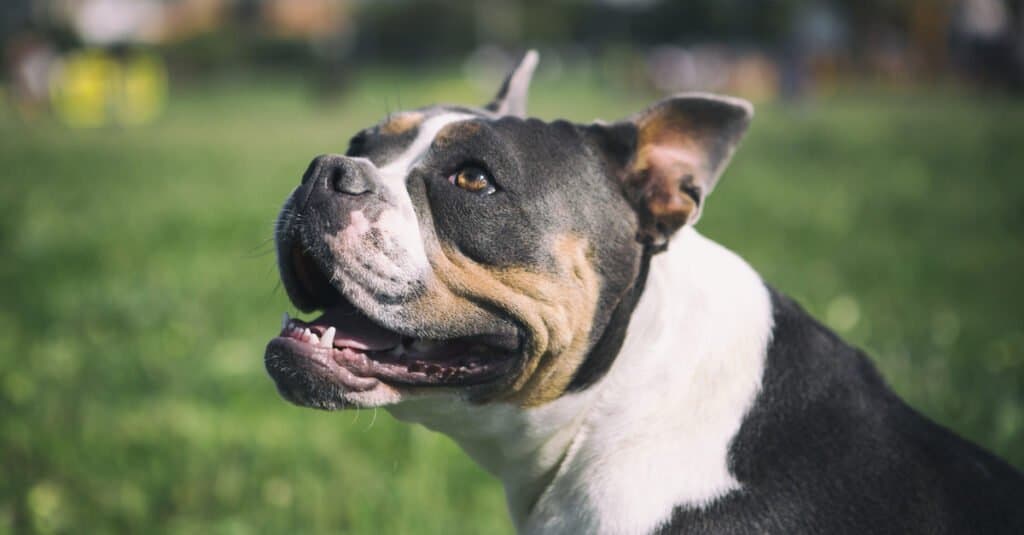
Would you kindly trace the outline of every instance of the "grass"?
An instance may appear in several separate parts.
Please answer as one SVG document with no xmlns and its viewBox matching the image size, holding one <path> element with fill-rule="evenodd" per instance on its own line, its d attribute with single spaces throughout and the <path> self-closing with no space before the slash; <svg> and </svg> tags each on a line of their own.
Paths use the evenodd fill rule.
<svg viewBox="0 0 1024 535">
<path fill-rule="evenodd" d="M 439 76 L 421 80 L 378 74 L 366 78 L 339 102 L 316 102 L 295 82 L 253 79 L 178 91 L 161 122 L 132 130 L 69 131 L 52 124 L 20 125 L 8 115 L 0 118 L 0 200 L 0 247 L 6 258 L 0 265 L 0 532 L 327 533 L 510 533 L 501 488 L 440 435 L 395 422 L 383 411 L 324 413 L 291 407 L 278 398 L 262 366 L 263 348 L 289 304 L 278 286 L 269 238 L 277 209 L 313 154 L 340 151 L 353 131 L 392 110 L 437 101 L 482 102 L 489 96 L 462 82 Z M 763 106 L 746 142 L 712 198 L 700 227 L 704 233 L 741 253 L 775 286 L 799 299 L 809 310 L 871 353 L 894 388 L 923 412 L 1024 467 L 1024 179 L 1024 104 L 987 97 L 855 95 L 792 106 Z M 532 108 L 541 117 L 615 118 L 639 109 L 650 99 L 583 79 L 538 81 Z"/>
</svg>

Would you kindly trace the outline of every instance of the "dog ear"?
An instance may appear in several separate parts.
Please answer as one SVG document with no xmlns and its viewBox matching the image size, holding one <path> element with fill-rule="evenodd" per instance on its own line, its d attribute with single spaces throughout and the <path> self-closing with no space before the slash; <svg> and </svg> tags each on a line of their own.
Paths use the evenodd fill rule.
<svg viewBox="0 0 1024 535">
<path fill-rule="evenodd" d="M 538 62 L 539 56 L 536 50 L 529 50 L 523 57 L 517 65 L 508 75 L 495 97 L 485 108 L 500 115 L 510 115 L 518 117 L 525 117 L 529 85 Z"/>
<path fill-rule="evenodd" d="M 664 100 L 622 122 L 588 126 L 586 130 L 616 171 L 624 192 L 639 215 L 638 240 L 662 250 L 674 232 L 686 224 L 694 224 L 699 218 L 705 199 L 713 189 L 753 116 L 753 106 L 746 100 L 700 93 L 679 94 Z"/>
</svg>

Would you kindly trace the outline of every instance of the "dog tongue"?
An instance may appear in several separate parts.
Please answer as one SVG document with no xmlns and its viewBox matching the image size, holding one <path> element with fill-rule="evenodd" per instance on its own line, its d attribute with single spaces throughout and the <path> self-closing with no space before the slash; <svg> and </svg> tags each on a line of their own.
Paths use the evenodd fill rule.
<svg viewBox="0 0 1024 535">
<path fill-rule="evenodd" d="M 377 351 L 390 349 L 401 344 L 401 336 L 374 323 L 365 315 L 348 303 L 326 309 L 324 314 L 310 323 L 327 327 L 335 326 L 336 332 L 334 342 L 334 347 L 345 347 L 364 351 L 369 350 Z"/>
</svg>

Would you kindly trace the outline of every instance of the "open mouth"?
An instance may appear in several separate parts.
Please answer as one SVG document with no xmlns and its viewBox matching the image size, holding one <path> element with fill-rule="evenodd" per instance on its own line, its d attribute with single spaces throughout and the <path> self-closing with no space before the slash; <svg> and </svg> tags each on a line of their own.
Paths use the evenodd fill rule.
<svg viewBox="0 0 1024 535">
<path fill-rule="evenodd" d="M 296 244 L 291 246 L 290 264 L 282 269 L 282 278 L 292 300 L 306 309 L 320 310 L 321 315 L 308 322 L 284 315 L 279 335 L 268 343 L 266 361 L 268 370 L 280 384 L 299 381 L 305 384 L 326 382 L 349 391 L 364 391 L 372 389 L 380 382 L 395 386 L 470 386 L 490 382 L 506 375 L 513 367 L 518 341 L 484 334 L 448 339 L 424 339 L 412 337 L 383 327 L 342 296 L 303 248 Z M 302 374 L 314 374 L 314 378 L 302 377 Z"/>
</svg>

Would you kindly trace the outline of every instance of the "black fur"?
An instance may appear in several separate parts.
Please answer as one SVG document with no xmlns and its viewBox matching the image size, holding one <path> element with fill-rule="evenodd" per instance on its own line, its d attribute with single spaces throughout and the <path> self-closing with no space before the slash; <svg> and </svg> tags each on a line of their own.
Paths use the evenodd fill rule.
<svg viewBox="0 0 1024 535">
<path fill-rule="evenodd" d="M 772 290 L 775 325 L 760 394 L 730 447 L 730 470 L 743 487 L 702 509 L 678 508 L 660 533 L 715 534 L 912 534 L 1024 534 L 1024 476 L 1008 464 L 918 414 L 890 391 L 864 353 L 845 343 L 801 309 L 794 301 Z"/>
</svg>

